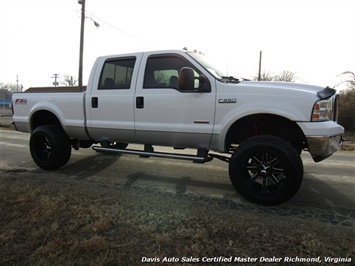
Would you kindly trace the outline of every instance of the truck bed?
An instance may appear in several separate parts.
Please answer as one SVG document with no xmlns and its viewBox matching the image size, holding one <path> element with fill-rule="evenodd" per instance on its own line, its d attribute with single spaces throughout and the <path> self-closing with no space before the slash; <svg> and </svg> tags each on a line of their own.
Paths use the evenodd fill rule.
<svg viewBox="0 0 355 266">
<path fill-rule="evenodd" d="M 87 139 L 85 128 L 85 124 L 84 101 L 86 92 L 80 92 L 77 87 L 71 87 L 70 91 L 61 90 L 60 92 L 56 91 L 62 87 L 48 87 L 46 88 L 32 88 L 22 93 L 14 93 L 13 98 L 14 112 L 13 119 L 16 129 L 20 131 L 31 133 L 33 129 L 29 126 L 36 124 L 35 120 L 40 121 L 44 119 L 46 113 L 50 112 L 55 115 L 64 130 L 71 137 L 82 139 Z M 47 121 L 50 123 L 55 121 Z"/>
</svg>

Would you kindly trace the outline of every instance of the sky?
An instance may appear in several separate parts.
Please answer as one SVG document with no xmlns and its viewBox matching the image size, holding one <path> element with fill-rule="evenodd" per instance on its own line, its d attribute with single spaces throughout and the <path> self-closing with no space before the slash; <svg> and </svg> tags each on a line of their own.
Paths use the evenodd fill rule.
<svg viewBox="0 0 355 266">
<path fill-rule="evenodd" d="M 83 84 L 86 85 L 92 66 L 97 56 L 153 50 L 180 49 L 186 47 L 190 50 L 197 50 L 212 58 L 231 75 L 252 79 L 258 72 L 259 54 L 262 50 L 262 70 L 277 74 L 285 70 L 293 71 L 297 77 L 297 82 L 332 87 L 344 80 L 344 76 L 338 75 L 345 71 L 355 72 L 355 0 L 86 0 L 86 15 L 85 26 Z M 66 74 L 78 77 L 80 25 L 81 6 L 77 0 L 0 0 L 0 83 L 15 83 L 18 76 L 18 81 L 25 89 L 37 86 L 52 86 L 54 74 L 59 74 L 59 80 Z M 100 24 L 99 28 L 95 27 L 93 20 Z"/>
</svg>

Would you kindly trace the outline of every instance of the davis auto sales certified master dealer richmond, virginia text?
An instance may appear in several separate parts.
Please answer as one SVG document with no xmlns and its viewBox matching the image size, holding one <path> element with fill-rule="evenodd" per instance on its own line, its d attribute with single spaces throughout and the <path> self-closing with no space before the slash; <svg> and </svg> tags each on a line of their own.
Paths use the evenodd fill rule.
<svg viewBox="0 0 355 266">
<path fill-rule="evenodd" d="M 257 262 L 264 263 L 279 263 L 283 262 L 296 263 L 322 263 L 322 262 L 335 264 L 340 262 L 345 263 L 351 263 L 353 258 L 345 257 L 323 257 L 323 261 L 320 256 L 316 257 L 297 257 L 299 256 L 291 257 L 263 257 L 240 257 L 234 256 L 226 257 L 222 256 L 214 257 L 190 257 L 161 257 L 163 258 L 156 257 L 152 258 L 148 257 L 142 257 L 140 262 L 153 262 L 172 263 L 183 262 L 190 263 L 197 263 L 201 262 L 210 263 L 237 263 L 235 262 L 244 263 L 253 263 Z"/>
</svg>

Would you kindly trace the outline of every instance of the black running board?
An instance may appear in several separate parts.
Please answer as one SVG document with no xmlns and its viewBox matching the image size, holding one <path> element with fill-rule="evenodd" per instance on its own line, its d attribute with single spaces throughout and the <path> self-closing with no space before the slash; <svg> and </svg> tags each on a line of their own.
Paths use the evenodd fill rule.
<svg viewBox="0 0 355 266">
<path fill-rule="evenodd" d="M 207 152 L 205 156 L 201 156 L 182 154 L 171 153 L 155 152 L 150 152 L 138 150 L 128 149 L 121 149 L 109 148 L 98 146 L 93 146 L 92 149 L 96 151 L 111 152 L 120 153 L 124 154 L 139 155 L 143 157 L 151 157 L 149 156 L 156 157 L 173 159 L 188 160 L 192 161 L 196 163 L 204 163 L 213 160 L 213 157 L 208 156 Z"/>
</svg>

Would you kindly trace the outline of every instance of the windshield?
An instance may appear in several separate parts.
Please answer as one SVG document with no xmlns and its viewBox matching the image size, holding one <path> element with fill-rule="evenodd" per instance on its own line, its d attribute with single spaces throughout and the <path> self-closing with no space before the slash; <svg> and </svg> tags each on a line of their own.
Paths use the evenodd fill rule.
<svg viewBox="0 0 355 266">
<path fill-rule="evenodd" d="M 218 65 L 218 63 L 214 62 L 209 58 L 204 55 L 196 53 L 190 52 L 187 54 L 189 55 L 193 58 L 199 63 L 207 70 L 216 78 L 218 79 L 222 79 L 227 75 L 225 71 L 223 71 L 217 67 Z"/>
</svg>

